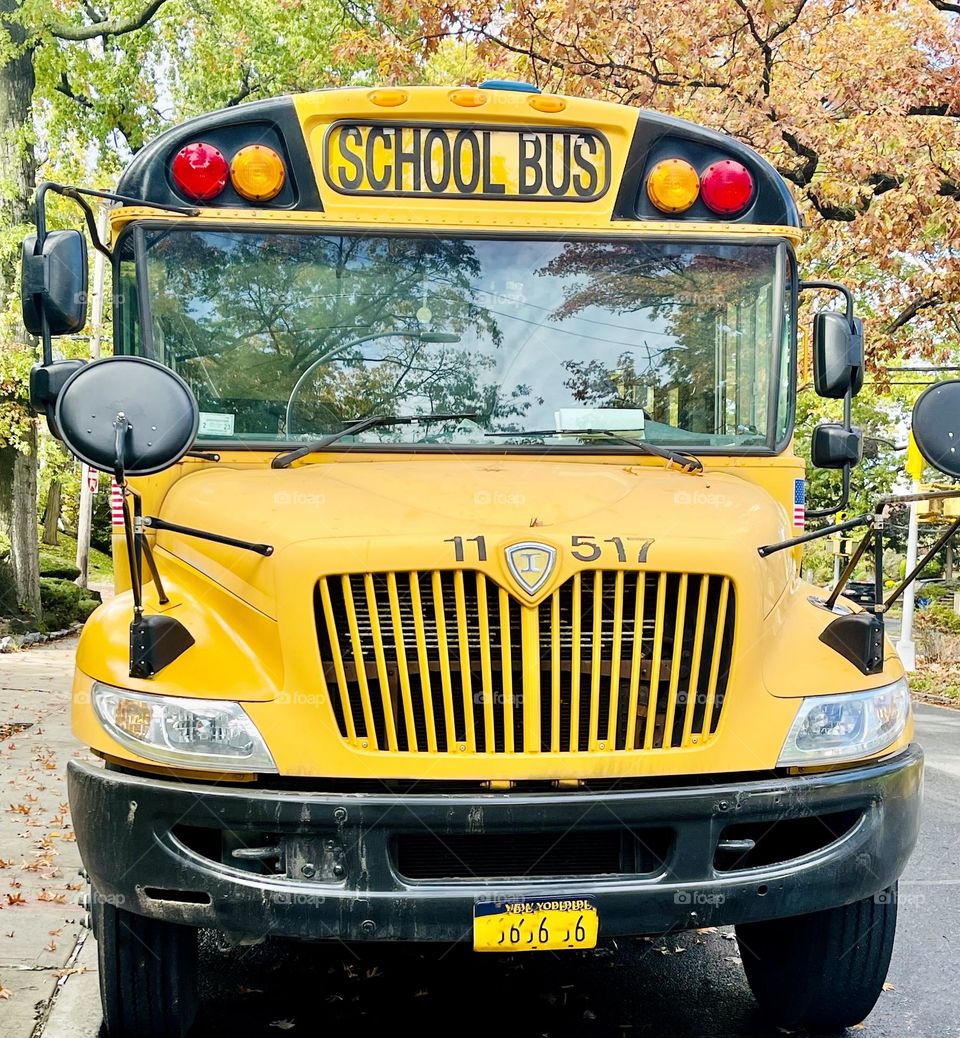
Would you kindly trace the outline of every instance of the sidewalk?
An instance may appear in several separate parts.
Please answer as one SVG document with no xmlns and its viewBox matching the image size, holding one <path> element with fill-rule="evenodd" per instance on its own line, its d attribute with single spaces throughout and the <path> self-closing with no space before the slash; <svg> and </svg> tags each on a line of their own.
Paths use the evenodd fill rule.
<svg viewBox="0 0 960 1038">
<path fill-rule="evenodd" d="M 0 1033 L 6 1038 L 28 1038 L 39 1033 L 59 1000 L 68 977 L 77 977 L 90 966 L 94 942 L 82 924 L 84 912 L 76 902 L 86 883 L 79 874 L 80 860 L 68 812 L 65 773 L 67 761 L 86 752 L 71 738 L 69 722 L 69 695 L 77 640 L 75 636 L 0 657 Z M 62 1025 L 44 1031 L 53 1038 L 94 1036 L 93 1030 L 73 1030 L 58 1012 Z M 71 992 L 71 997 L 96 983 L 94 972 Z"/>
</svg>

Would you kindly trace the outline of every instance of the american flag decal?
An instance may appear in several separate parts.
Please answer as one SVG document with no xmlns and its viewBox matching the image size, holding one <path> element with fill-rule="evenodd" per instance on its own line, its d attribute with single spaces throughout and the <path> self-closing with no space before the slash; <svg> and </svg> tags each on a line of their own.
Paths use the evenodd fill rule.
<svg viewBox="0 0 960 1038">
<path fill-rule="evenodd" d="M 122 528 L 124 524 L 123 513 L 123 496 L 121 488 L 113 478 L 111 482 L 110 500 L 111 524 Z"/>
<path fill-rule="evenodd" d="M 795 479 L 794 484 L 794 493 L 793 524 L 802 528 L 805 524 L 805 479 Z"/>
</svg>

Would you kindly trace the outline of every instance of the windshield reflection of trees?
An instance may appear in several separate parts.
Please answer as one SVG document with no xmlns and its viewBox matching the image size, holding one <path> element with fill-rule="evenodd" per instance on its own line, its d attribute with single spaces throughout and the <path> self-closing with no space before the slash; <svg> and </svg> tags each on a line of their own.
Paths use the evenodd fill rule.
<svg viewBox="0 0 960 1038">
<path fill-rule="evenodd" d="M 295 398 L 295 430 L 326 433 L 355 418 L 374 413 L 474 412 L 479 425 L 491 428 L 499 417 L 522 414 L 529 405 L 530 386 L 502 387 L 491 377 L 497 360 L 489 349 L 481 353 L 454 343 L 426 342 L 416 336 L 422 331 L 483 341 L 499 349 L 503 337 L 494 315 L 474 300 L 481 267 L 471 242 L 461 240 L 369 238 L 271 234 L 193 233 L 160 235 L 149 245 L 153 322 L 162 338 L 166 361 L 190 381 L 203 410 L 236 412 L 236 432 L 281 432 L 287 400 L 300 374 L 319 358 L 323 358 Z"/>
<path fill-rule="evenodd" d="M 650 418 L 693 432 L 717 434 L 717 396 L 723 392 L 726 372 L 719 369 L 723 354 L 717 340 L 725 335 L 753 366 L 756 379 L 768 377 L 771 350 L 770 329 L 753 327 L 749 339 L 741 325 L 743 309 L 752 310 L 771 290 L 771 251 L 743 246 L 712 246 L 707 253 L 699 246 L 619 242 L 567 242 L 562 251 L 541 272 L 556 277 L 564 287 L 564 298 L 555 311 L 557 320 L 573 317 L 596 307 L 609 314 L 643 314 L 648 322 L 659 322 L 672 341 L 664 346 L 641 340 L 634 349 L 622 351 L 613 359 L 567 360 L 562 364 L 568 375 L 564 383 L 576 400 L 591 406 L 609 408 L 636 408 L 650 404 Z M 755 427 L 745 427 L 737 414 L 731 415 L 740 432 L 762 432 Z M 750 390 L 755 398 L 760 386 L 751 383 Z M 671 414 L 671 391 L 675 402 L 675 414 Z"/>
<path fill-rule="evenodd" d="M 498 267 L 489 242 L 481 260 L 477 242 L 453 239 L 194 231 L 148 233 L 154 331 L 166 361 L 190 381 L 203 410 L 236 414 L 236 434 L 283 434 L 286 404 L 299 375 L 318 362 L 294 400 L 293 427 L 297 433 L 324 433 L 371 413 L 472 412 L 482 430 L 524 429 L 530 409 L 549 399 L 549 411 L 566 404 L 608 408 L 651 407 L 650 418 L 704 434 L 717 432 L 717 395 L 727 373 L 719 369 L 718 334 L 726 334 L 735 347 L 743 336 L 730 317 L 770 293 L 772 251 L 749 247 L 628 241 L 527 243 L 530 267 L 513 269 L 507 253 Z M 549 288 L 549 307 L 527 302 L 511 312 L 498 312 L 486 288 L 505 275 Z M 502 384 L 498 374 L 530 340 L 541 384 Z M 756 324 L 751 348 L 755 368 L 769 368 L 769 327 L 764 338 Z M 603 319 L 642 313 L 645 332 Z M 417 337 L 421 331 L 459 337 L 460 342 L 429 342 Z M 410 430 L 385 428 L 376 437 L 406 439 Z M 536 327 L 517 337 L 515 321 Z M 543 311 L 535 321 L 523 317 L 530 307 Z M 504 346 L 503 319 L 511 336 Z"/>
</svg>

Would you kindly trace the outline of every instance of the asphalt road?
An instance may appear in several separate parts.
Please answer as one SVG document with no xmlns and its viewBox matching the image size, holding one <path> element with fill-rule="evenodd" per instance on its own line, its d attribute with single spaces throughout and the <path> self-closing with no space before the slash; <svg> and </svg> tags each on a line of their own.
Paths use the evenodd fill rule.
<svg viewBox="0 0 960 1038">
<path fill-rule="evenodd" d="M 474 955 L 468 948 L 415 948 L 311 946 L 273 942 L 256 947 L 223 950 L 210 943 L 204 949 L 206 991 L 196 1033 L 207 1038 L 333 1033 L 381 1038 L 401 1025 L 406 1033 L 429 1035 L 467 1030 L 524 1038 L 571 1036 L 656 1036 L 660 1038 L 765 1038 L 784 1034 L 761 1020 L 744 979 L 732 934 L 719 932 L 662 939 L 632 939 L 592 952 L 503 957 Z M 889 981 L 891 985 L 863 1029 L 872 1038 L 960 1036 L 956 985 L 960 963 L 960 712 L 922 705 L 917 710 L 918 733 L 927 753 L 925 814 L 919 846 L 901 883 L 899 929 Z"/>
<path fill-rule="evenodd" d="M 207 936 L 202 947 L 203 1001 L 194 1034 L 198 1038 L 264 1038 L 331 1035 L 380 1038 L 397 1032 L 427 1036 L 481 1032 L 501 1038 L 588 1036 L 635 1038 L 778 1038 L 785 1033 L 763 1022 L 747 987 L 730 931 L 620 941 L 593 952 L 500 957 L 474 955 L 468 948 L 311 945 L 270 941 L 255 947 L 225 949 Z M 926 799 L 920 843 L 900 886 L 900 924 L 887 989 L 861 1031 L 869 1038 L 960 1038 L 957 989 L 960 959 L 960 712 L 921 704 L 917 709 L 917 733 L 927 752 Z M 69 978 L 45 1025 L 31 1032 L 31 1038 L 95 1038 L 100 1021 L 95 974 L 89 971 Z M 88 938 L 80 952 L 79 963 L 93 968 L 95 944 Z"/>
</svg>

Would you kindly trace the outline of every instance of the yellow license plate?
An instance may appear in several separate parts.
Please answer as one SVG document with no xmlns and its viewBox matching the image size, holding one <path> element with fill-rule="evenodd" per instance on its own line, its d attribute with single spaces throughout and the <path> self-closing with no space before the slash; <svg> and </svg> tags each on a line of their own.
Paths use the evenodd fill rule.
<svg viewBox="0 0 960 1038">
<path fill-rule="evenodd" d="M 474 950 L 480 952 L 511 952 L 594 948 L 597 943 L 599 928 L 599 915 L 595 904 L 588 898 L 553 899 L 535 898 L 506 900 L 477 900 L 474 907 Z"/>
</svg>

